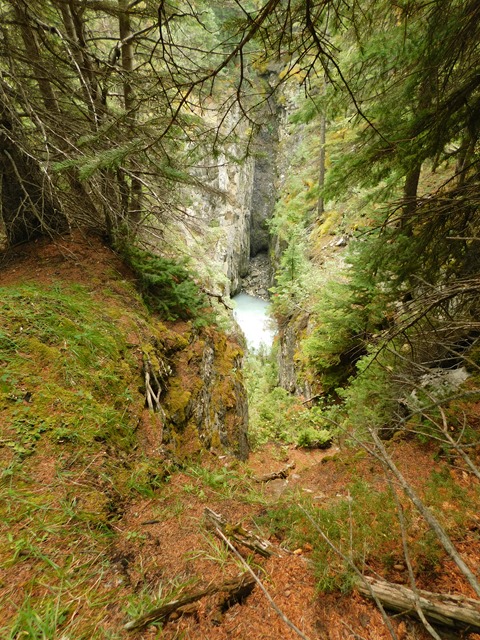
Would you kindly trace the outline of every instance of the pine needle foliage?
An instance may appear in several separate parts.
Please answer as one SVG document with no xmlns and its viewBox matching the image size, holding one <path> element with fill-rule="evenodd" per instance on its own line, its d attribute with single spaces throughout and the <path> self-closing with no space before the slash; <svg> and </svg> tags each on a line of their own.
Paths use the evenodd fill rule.
<svg viewBox="0 0 480 640">
<path fill-rule="evenodd" d="M 130 247 L 123 251 L 127 262 L 137 276 L 141 292 L 150 308 L 159 314 L 163 318 L 169 320 L 183 319 L 187 320 L 198 319 L 203 313 L 207 305 L 207 298 L 200 290 L 187 266 L 187 260 L 178 262 L 172 259 L 159 256 L 138 248 Z"/>
</svg>

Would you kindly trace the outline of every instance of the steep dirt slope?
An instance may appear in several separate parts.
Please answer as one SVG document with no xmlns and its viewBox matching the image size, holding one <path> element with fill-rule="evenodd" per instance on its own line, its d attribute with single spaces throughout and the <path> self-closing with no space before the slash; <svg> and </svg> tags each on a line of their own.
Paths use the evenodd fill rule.
<svg viewBox="0 0 480 640">
<path fill-rule="evenodd" d="M 0 378 L 0 590 L 2 638 L 94 639 L 153 638 L 272 640 L 302 637 L 288 625 L 293 623 L 304 637 L 337 640 L 349 638 L 381 639 L 390 637 L 376 608 L 352 590 L 348 573 L 304 516 L 307 509 L 354 558 L 360 548 L 364 570 L 403 584 L 407 582 L 398 531 L 388 520 L 388 487 L 381 467 L 360 452 L 344 450 L 306 451 L 273 444 L 256 451 L 244 462 L 222 447 L 222 438 L 233 438 L 244 405 L 235 399 L 241 381 L 238 370 L 239 347 L 212 328 L 200 331 L 186 323 L 168 324 L 153 320 L 135 291 L 129 271 L 98 239 L 76 237 L 26 246 L 17 256 L 4 259 L 1 275 Z M 392 453 L 404 473 L 450 518 L 453 535 L 468 523 L 468 534 L 457 540 L 472 565 L 478 566 L 479 548 L 476 483 L 472 477 L 441 459 L 434 462 L 435 448 L 410 438 L 392 443 Z M 246 563 L 253 568 L 284 618 L 278 614 L 259 586 L 239 601 L 225 603 L 220 595 L 209 595 L 169 618 L 130 632 L 124 626 L 167 601 L 231 579 L 246 571 Z M 430 541 L 424 527 L 409 510 L 414 523 L 417 568 L 420 587 L 470 594 L 450 563 Z M 267 559 L 239 544 L 242 561 L 207 527 L 204 512 L 207 507 L 226 517 L 228 535 L 247 529 L 271 543 L 276 553 Z M 145 410 L 145 356 L 155 363 L 163 358 L 170 368 L 161 398 L 165 416 Z M 393 616 L 392 624 L 400 640 L 428 638 L 428 634 L 414 621 Z M 287 478 L 259 483 L 258 477 L 294 464 Z M 204 437 L 200 424 L 211 422 L 219 437 Z M 202 374 L 207 380 L 208 394 L 202 393 Z M 202 443 L 211 445 L 210 452 L 199 451 Z M 240 452 L 234 440 L 232 451 Z"/>
</svg>

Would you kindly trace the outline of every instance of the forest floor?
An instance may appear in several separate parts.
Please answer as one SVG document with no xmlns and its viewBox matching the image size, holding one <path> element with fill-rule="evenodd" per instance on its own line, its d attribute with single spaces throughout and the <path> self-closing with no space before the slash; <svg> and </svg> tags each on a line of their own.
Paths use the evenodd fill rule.
<svg viewBox="0 0 480 640">
<path fill-rule="evenodd" d="M 109 470 L 134 468 L 127 451 L 117 452 L 95 437 L 86 457 L 81 457 L 79 445 L 58 437 L 55 443 L 35 433 L 35 449 L 20 452 L 7 440 L 12 434 L 0 433 L 1 484 L 0 565 L 1 638 L 41 638 L 60 640 L 142 638 L 221 640 L 291 640 L 300 637 L 276 612 L 258 585 L 240 601 L 219 608 L 220 595 L 206 596 L 167 620 L 128 632 L 124 625 L 167 601 L 235 577 L 251 566 L 279 610 L 306 638 L 332 640 L 378 640 L 391 637 L 375 605 L 332 577 L 330 590 L 318 591 L 319 581 L 345 571 L 330 553 L 327 569 L 318 558 L 320 538 L 302 515 L 302 507 L 312 513 L 329 512 L 347 532 L 343 547 L 354 554 L 356 525 L 365 528 L 363 559 L 355 561 L 363 571 L 402 584 L 409 584 L 398 532 L 383 525 L 382 501 L 389 487 L 381 465 L 361 451 L 334 446 L 328 450 L 305 450 L 273 442 L 252 452 L 246 463 L 216 451 L 193 459 L 191 463 L 173 464 L 168 449 L 156 454 L 155 463 L 169 470 L 155 486 L 128 481 L 128 488 L 115 486 Z M 480 574 L 480 518 L 478 514 L 478 481 L 463 469 L 439 457 L 436 446 L 411 438 L 402 438 L 390 443 L 390 453 L 405 476 L 418 491 L 431 491 L 431 501 L 451 517 L 451 530 L 465 559 Z M 128 277 L 110 251 L 94 240 L 58 244 L 38 243 L 21 252 L 21 256 L 3 264 L 0 285 L 7 288 L 31 282 L 50 286 L 52 282 L 70 282 L 90 288 L 101 300 L 106 289 L 124 297 L 117 279 Z M 417 523 L 419 551 L 415 557 L 418 588 L 474 596 L 450 560 L 424 537 L 421 523 Z M 267 559 L 239 545 L 240 561 L 206 525 L 205 508 L 223 515 L 234 530 L 240 525 L 272 543 L 275 553 Z M 391 616 L 391 622 L 399 640 L 430 638 L 420 623 L 406 616 Z M 147 420 L 139 420 L 136 436 L 141 450 L 148 452 L 153 437 Z M 259 476 L 284 469 L 291 463 L 287 477 L 260 483 Z M 27 387 L 24 396 L 14 398 L 17 413 L 32 401 Z M 102 495 L 108 495 L 109 523 L 101 519 Z M 480 635 L 442 632 L 441 637 L 480 639 Z M 45 360 L 34 364 L 47 376 L 49 363 Z M 12 399 L 7 397 L 0 409 L 4 415 Z M 381 539 L 369 546 L 368 535 Z M 128 322 L 120 312 L 119 317 L 128 330 Z M 363 509 L 365 522 L 357 522 Z"/>
<path fill-rule="evenodd" d="M 207 584 L 236 576 L 244 568 L 205 527 L 203 512 L 208 507 L 261 536 L 266 536 L 281 553 L 266 559 L 240 548 L 243 556 L 256 571 L 276 604 L 284 614 L 307 638 L 331 640 L 360 639 L 371 640 L 391 637 L 376 606 L 354 591 L 334 590 L 329 594 L 317 592 L 315 575 L 315 550 L 312 544 L 290 545 L 289 522 L 269 533 L 267 513 L 282 505 L 310 500 L 320 508 L 348 497 L 350 484 L 360 477 L 380 489 L 386 481 L 380 466 L 347 451 L 306 451 L 273 443 L 253 452 L 245 465 L 229 458 L 209 456 L 198 466 L 174 474 L 162 498 L 138 502 L 129 506 L 120 524 L 124 539 L 133 533 L 143 535 L 144 539 L 137 556 L 128 542 L 118 544 L 117 553 L 128 560 L 128 578 L 134 584 L 141 584 L 144 575 L 173 575 Z M 161 638 L 202 638 L 216 640 L 229 638 L 269 640 L 298 638 L 273 609 L 258 587 L 252 594 L 221 616 L 217 614 L 218 597 L 205 598 L 191 613 L 166 624 Z M 395 460 L 417 488 L 427 481 L 432 469 L 432 451 L 422 451 L 413 443 L 400 443 L 395 448 Z M 426 569 L 417 586 L 430 591 L 473 595 L 450 562 L 445 560 Z M 402 556 L 398 554 L 395 562 L 384 563 L 381 558 L 369 558 L 366 573 L 380 575 L 399 584 L 409 584 Z M 392 616 L 391 621 L 399 640 L 430 638 L 421 624 L 410 618 Z M 253 478 L 283 469 L 292 462 L 296 465 L 287 478 L 259 484 Z M 473 531 L 469 561 L 478 567 L 478 537 Z M 479 639 L 480 635 L 444 632 L 441 637 Z M 140 637 L 157 637 L 152 629 Z M 398 540 L 391 540 L 392 546 L 397 548 Z M 390 532 L 383 531 L 387 542 Z M 472 479 L 463 478 L 467 485 Z"/>
</svg>

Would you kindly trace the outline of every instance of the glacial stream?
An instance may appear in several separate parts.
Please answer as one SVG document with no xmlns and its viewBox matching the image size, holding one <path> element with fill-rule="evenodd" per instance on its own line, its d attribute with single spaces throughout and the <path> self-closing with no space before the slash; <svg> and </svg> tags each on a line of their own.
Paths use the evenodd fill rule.
<svg viewBox="0 0 480 640">
<path fill-rule="evenodd" d="M 257 298 L 245 293 L 240 293 L 231 299 L 236 303 L 233 312 L 236 320 L 244 334 L 249 348 L 258 349 L 263 345 L 267 348 L 271 347 L 275 333 L 268 315 L 269 304 L 267 301 Z"/>
</svg>

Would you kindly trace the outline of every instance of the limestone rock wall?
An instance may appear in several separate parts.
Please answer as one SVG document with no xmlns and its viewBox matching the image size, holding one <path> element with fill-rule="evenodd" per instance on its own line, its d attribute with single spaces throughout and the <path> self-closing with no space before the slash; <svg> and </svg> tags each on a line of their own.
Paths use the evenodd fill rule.
<svg viewBox="0 0 480 640">
<path fill-rule="evenodd" d="M 268 252 L 270 247 L 270 235 L 268 223 L 274 212 L 277 190 L 278 133 L 280 112 L 276 109 L 266 121 L 264 126 L 260 129 L 256 137 L 254 146 L 256 151 L 254 162 L 254 170 L 252 186 L 251 205 L 250 251 L 251 258 L 262 252 Z"/>
<path fill-rule="evenodd" d="M 298 395 L 302 395 L 307 398 L 313 396 L 312 386 L 312 382 L 302 363 L 298 352 L 300 340 L 305 337 L 311 329 L 309 321 L 309 316 L 304 314 L 300 314 L 291 318 L 279 329 L 278 336 L 278 346 L 277 357 L 279 376 L 279 386 L 283 388 L 292 394 Z"/>
<path fill-rule="evenodd" d="M 185 199 L 190 220 L 194 220 L 200 232 L 193 235 L 185 228 L 185 235 L 192 251 L 199 244 L 198 255 L 208 258 L 213 270 L 223 274 L 223 282 L 219 283 L 223 296 L 234 296 L 245 285 L 241 280 L 251 274 L 251 258 L 263 253 L 269 259 L 271 244 L 268 222 L 274 211 L 278 179 L 277 154 L 279 135 L 278 130 L 282 109 L 273 101 L 264 117 L 264 122 L 251 141 L 249 155 L 244 157 L 245 151 L 240 145 L 233 143 L 226 145 L 221 155 L 205 159 L 204 166 L 195 170 L 196 184 L 185 189 Z M 268 263 L 262 283 L 252 288 L 263 289 L 263 298 L 268 296 L 267 290 L 273 283 Z M 247 140 L 249 133 L 239 127 L 239 135 Z M 258 280 L 258 268 L 254 266 L 253 280 Z"/>
<path fill-rule="evenodd" d="M 211 160 L 210 167 L 197 171 L 198 185 L 188 191 L 187 197 L 190 201 L 188 211 L 192 219 L 196 221 L 200 231 L 192 241 L 192 245 L 200 244 L 199 250 L 203 258 L 209 261 L 212 268 L 224 276 L 220 283 L 221 293 L 227 297 L 234 294 L 240 290 L 242 277 L 247 274 L 249 266 L 250 246 L 251 205 L 254 168 L 254 158 L 234 160 L 241 157 L 239 149 L 230 149 L 230 153 Z M 190 237 L 186 232 L 185 237 Z"/>
</svg>

